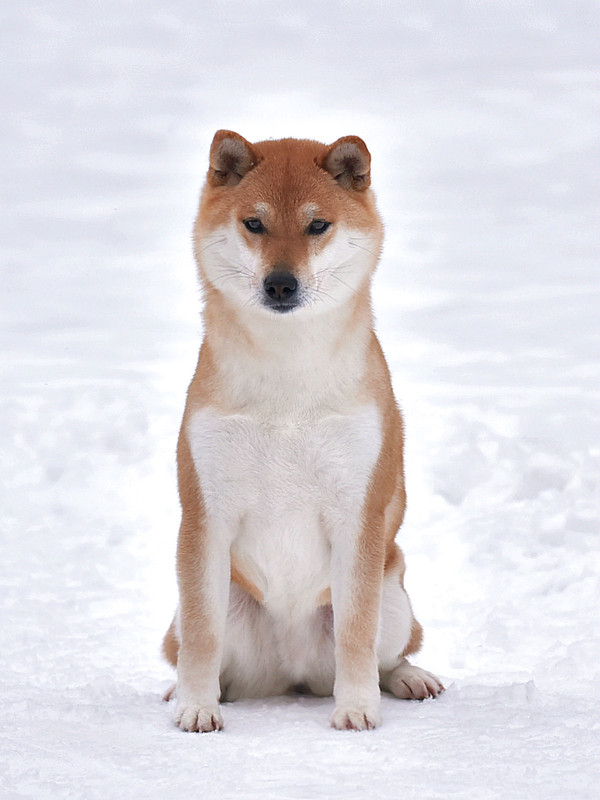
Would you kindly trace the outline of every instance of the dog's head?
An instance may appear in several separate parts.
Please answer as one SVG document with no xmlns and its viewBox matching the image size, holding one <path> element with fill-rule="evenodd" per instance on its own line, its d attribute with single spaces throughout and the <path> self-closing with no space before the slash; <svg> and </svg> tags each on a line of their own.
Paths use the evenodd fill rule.
<svg viewBox="0 0 600 800">
<path fill-rule="evenodd" d="M 234 306 L 255 308 L 266 314 L 291 316 L 310 310 L 316 312 L 341 304 L 366 291 L 381 250 L 382 226 L 370 188 L 370 154 L 364 142 L 356 136 L 346 136 L 328 146 L 315 141 L 287 139 L 251 144 L 237 133 L 221 130 L 216 133 L 210 151 L 210 165 L 194 231 L 195 253 L 202 281 L 207 291 L 216 292 Z"/>
</svg>

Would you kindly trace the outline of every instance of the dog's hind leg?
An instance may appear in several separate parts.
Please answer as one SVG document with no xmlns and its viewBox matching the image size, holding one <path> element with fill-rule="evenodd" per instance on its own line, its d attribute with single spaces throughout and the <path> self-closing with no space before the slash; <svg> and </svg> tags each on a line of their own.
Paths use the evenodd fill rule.
<svg viewBox="0 0 600 800">
<path fill-rule="evenodd" d="M 422 628 L 414 617 L 408 596 L 402 585 L 402 564 L 386 572 L 384 579 L 378 648 L 378 657 L 381 688 L 400 698 L 421 700 L 430 697 L 435 697 L 444 690 L 443 685 L 435 675 L 413 665 L 407 660 L 406 656 L 419 650 L 422 639 Z"/>
<path fill-rule="evenodd" d="M 424 700 L 429 697 L 436 697 L 445 689 L 440 680 L 433 674 L 414 665 L 410 664 L 406 658 L 402 658 L 399 664 L 392 671 L 381 674 L 380 681 L 382 688 L 402 699 Z"/>
</svg>

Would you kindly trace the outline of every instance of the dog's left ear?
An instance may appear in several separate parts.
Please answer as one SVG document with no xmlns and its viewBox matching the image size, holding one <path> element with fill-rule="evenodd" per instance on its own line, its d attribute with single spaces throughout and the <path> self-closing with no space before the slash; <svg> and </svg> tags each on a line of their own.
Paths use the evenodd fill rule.
<svg viewBox="0 0 600 800">
<path fill-rule="evenodd" d="M 325 153 L 318 161 L 319 165 L 332 175 L 342 188 L 362 191 L 370 187 L 370 154 L 363 140 L 356 136 L 347 136 L 339 139 L 330 146 Z"/>
<path fill-rule="evenodd" d="M 208 181 L 214 186 L 233 186 L 239 183 L 242 179 L 256 164 L 258 159 L 252 145 L 240 135 L 232 131 L 226 130 L 218 130 L 214 137 L 210 150 Z"/>
</svg>

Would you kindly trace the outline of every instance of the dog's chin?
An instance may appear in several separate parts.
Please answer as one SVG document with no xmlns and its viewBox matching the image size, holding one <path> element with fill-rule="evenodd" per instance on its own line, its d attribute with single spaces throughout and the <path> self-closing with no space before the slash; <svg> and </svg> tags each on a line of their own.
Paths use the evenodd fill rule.
<svg viewBox="0 0 600 800">
<path fill-rule="evenodd" d="M 265 301 L 261 299 L 257 306 L 260 310 L 261 314 L 271 318 L 284 318 L 288 319 L 309 318 L 313 318 L 329 312 L 339 304 L 329 298 L 329 302 L 317 301 L 304 297 L 295 302 L 281 303 Z"/>
</svg>

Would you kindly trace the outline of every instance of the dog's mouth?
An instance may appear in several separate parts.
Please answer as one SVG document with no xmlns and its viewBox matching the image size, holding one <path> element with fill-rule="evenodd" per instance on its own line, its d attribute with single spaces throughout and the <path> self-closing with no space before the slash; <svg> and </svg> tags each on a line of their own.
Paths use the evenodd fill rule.
<svg viewBox="0 0 600 800">
<path fill-rule="evenodd" d="M 268 310 L 281 314 L 288 313 L 299 307 L 300 305 L 299 301 L 289 302 L 284 302 L 272 303 L 267 300 L 264 304 Z"/>
</svg>

